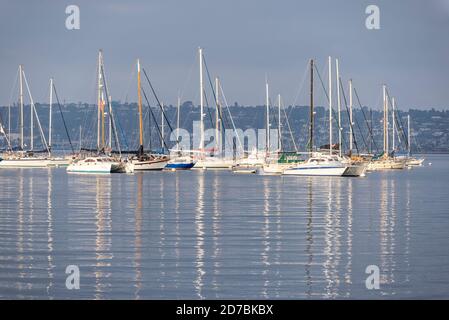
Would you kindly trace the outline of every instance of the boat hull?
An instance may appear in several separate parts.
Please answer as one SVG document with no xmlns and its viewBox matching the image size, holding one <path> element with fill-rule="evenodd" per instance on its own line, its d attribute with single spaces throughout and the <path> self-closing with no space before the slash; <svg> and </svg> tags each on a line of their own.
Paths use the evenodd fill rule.
<svg viewBox="0 0 449 320">
<path fill-rule="evenodd" d="M 84 165 L 76 164 L 72 164 L 67 167 L 67 172 L 70 173 L 81 173 L 102 174 L 108 174 L 113 172 L 113 169 L 112 163 L 106 163 L 102 164 L 88 164 L 90 165 L 82 164 Z M 117 170 L 117 168 L 113 168 L 116 170 Z"/>
<path fill-rule="evenodd" d="M 348 166 L 343 174 L 343 176 L 354 177 L 365 176 L 366 170 L 367 169 L 366 165 L 351 165 L 349 166 Z"/>
<path fill-rule="evenodd" d="M 234 165 L 235 164 L 233 160 L 221 160 L 223 159 L 211 160 L 206 159 L 204 160 L 198 160 L 195 164 L 193 168 L 194 169 L 206 169 L 225 170 L 232 169 Z"/>
<path fill-rule="evenodd" d="M 195 164 L 195 163 L 191 162 L 193 163 L 167 163 L 164 169 L 173 170 L 188 170 L 192 168 Z"/>
<path fill-rule="evenodd" d="M 167 165 L 168 159 L 162 159 L 160 160 L 156 160 L 142 161 L 136 160 L 132 161 L 133 170 L 136 171 L 155 171 L 164 169 Z"/>
<path fill-rule="evenodd" d="M 404 169 L 406 164 L 406 162 L 402 160 L 377 160 L 369 163 L 367 169 L 370 171 L 383 170 Z"/>
<path fill-rule="evenodd" d="M 285 175 L 310 176 L 342 176 L 346 170 L 348 168 L 346 167 L 322 167 L 318 166 L 314 167 L 310 166 L 297 166 L 299 167 L 295 167 L 289 168 L 283 171 L 284 176 Z"/>
<path fill-rule="evenodd" d="M 50 159 L 27 158 L 22 158 L 20 159 L 3 159 L 0 163 L 0 168 L 45 168 L 49 167 Z"/>
</svg>

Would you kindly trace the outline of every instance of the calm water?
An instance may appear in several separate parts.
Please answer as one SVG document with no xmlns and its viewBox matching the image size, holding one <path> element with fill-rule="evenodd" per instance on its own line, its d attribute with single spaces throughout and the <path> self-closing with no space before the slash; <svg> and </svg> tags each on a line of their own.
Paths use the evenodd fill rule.
<svg viewBox="0 0 449 320">
<path fill-rule="evenodd" d="M 434 156 L 426 158 L 426 166 L 414 169 L 370 174 L 364 178 L 313 178 L 234 175 L 228 172 L 199 172 L 115 174 L 109 176 L 67 175 L 64 169 L 0 169 L 0 298 L 84 298 L 89 299 L 134 298 L 295 298 L 449 298 L 449 156 Z M 381 273 L 380 290 L 368 290 L 365 286 L 365 267 L 377 264 Z M 79 265 L 81 275 L 80 290 L 68 290 L 65 285 L 67 265 Z"/>
</svg>

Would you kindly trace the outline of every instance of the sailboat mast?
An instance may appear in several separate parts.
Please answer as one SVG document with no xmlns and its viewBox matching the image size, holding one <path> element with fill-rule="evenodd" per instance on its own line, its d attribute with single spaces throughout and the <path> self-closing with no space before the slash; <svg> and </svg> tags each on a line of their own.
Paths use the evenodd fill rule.
<svg viewBox="0 0 449 320">
<path fill-rule="evenodd" d="M 161 147 L 163 151 L 164 149 L 164 144 L 165 130 L 164 113 L 164 104 L 161 100 Z"/>
<path fill-rule="evenodd" d="M 408 131 L 407 135 L 408 139 L 408 155 L 410 158 L 411 152 L 411 136 L 410 119 L 410 114 L 408 114 L 407 117 Z"/>
<path fill-rule="evenodd" d="M 309 150 L 311 154 L 313 151 L 313 145 L 314 139 L 313 141 L 314 125 L 314 103 L 313 92 L 314 88 L 313 83 L 313 75 L 314 61 L 312 58 L 310 61 L 310 129 L 309 138 L 310 136 L 309 145 Z"/>
<path fill-rule="evenodd" d="M 350 147 L 350 151 L 349 149 L 350 154 L 352 154 L 353 146 L 353 104 L 352 85 L 352 79 L 350 79 L 349 82 L 349 117 L 350 125 L 349 129 L 350 133 L 349 141 Z"/>
<path fill-rule="evenodd" d="M 112 99 L 111 95 L 109 95 L 108 100 L 108 107 L 110 111 L 109 113 L 108 122 L 108 130 L 109 128 L 108 135 L 108 147 L 112 149 L 112 126 L 113 128 L 112 121 L 112 117 L 113 115 L 111 111 L 112 109 Z"/>
<path fill-rule="evenodd" d="M 395 148 L 395 133 L 396 129 L 395 120 L 395 99 L 396 98 L 392 97 L 392 149 L 394 152 Z"/>
<path fill-rule="evenodd" d="M 97 151 L 99 152 L 101 149 L 101 144 L 100 140 L 101 132 L 101 108 L 102 110 L 101 103 L 102 82 L 101 70 L 101 66 L 102 50 L 99 50 L 98 59 L 98 74 L 97 78 L 98 82 L 98 86 L 97 105 Z"/>
<path fill-rule="evenodd" d="M 220 131 L 221 133 L 220 126 L 220 119 L 219 115 L 220 111 L 219 92 L 219 79 L 217 76 L 215 79 L 215 83 L 216 103 L 216 108 L 215 117 L 216 131 L 215 135 L 216 143 L 216 147 L 219 155 L 220 153 L 221 155 L 221 138 Z"/>
<path fill-rule="evenodd" d="M 23 88 L 23 66 L 19 64 L 19 94 L 20 114 L 20 145 L 22 151 L 24 147 L 24 109 Z"/>
<path fill-rule="evenodd" d="M 282 144 L 281 127 L 281 96 L 282 95 L 278 94 L 278 147 L 279 153 L 282 149 Z"/>
<path fill-rule="evenodd" d="M 48 136 L 49 134 L 48 141 L 48 145 L 50 150 L 51 150 L 52 144 L 52 108 L 53 100 L 52 102 L 53 94 L 53 78 L 50 78 L 50 86 L 49 105 L 49 129 Z"/>
<path fill-rule="evenodd" d="M 339 149 L 339 155 L 341 158 L 342 154 L 342 140 L 341 113 L 341 109 L 340 82 L 339 65 L 339 61 L 340 60 L 336 59 L 336 71 L 337 91 L 337 103 L 338 123 L 338 129 Z"/>
<path fill-rule="evenodd" d="M 178 94 L 177 103 L 177 122 L 176 120 L 177 126 L 177 134 L 179 138 L 180 130 L 180 107 L 181 103 L 179 95 Z M 177 150 L 179 151 L 180 148 L 179 143 L 179 139 L 178 137 L 177 144 Z"/>
<path fill-rule="evenodd" d="M 204 114 L 204 103 L 203 98 L 204 100 L 203 83 L 203 56 L 202 49 L 200 46 L 199 51 L 199 57 L 200 77 L 200 146 L 199 144 L 202 159 L 204 156 L 204 118 L 203 120 Z"/>
<path fill-rule="evenodd" d="M 180 107 L 181 103 L 180 98 L 178 95 L 177 104 L 177 128 L 178 130 L 179 131 L 180 126 Z M 178 134 L 179 134 L 179 132 L 178 131 Z"/>
<path fill-rule="evenodd" d="M 31 101 L 30 106 L 30 151 L 33 151 L 34 149 L 34 105 Z"/>
<path fill-rule="evenodd" d="M 332 78 L 332 59 L 330 55 L 328 58 L 328 77 L 329 105 L 329 152 L 332 156 L 332 141 L 333 139 L 332 134 L 333 136 L 332 127 Z"/>
<path fill-rule="evenodd" d="M 269 86 L 267 78 L 266 79 L 266 154 L 267 158 L 270 150 L 270 131 L 269 112 Z"/>
<path fill-rule="evenodd" d="M 141 84 L 141 74 L 140 61 L 141 60 L 137 59 L 137 80 L 138 98 L 138 102 L 139 122 L 139 149 L 138 154 L 141 155 L 143 154 L 143 128 L 142 107 Z"/>
<path fill-rule="evenodd" d="M 384 83 L 383 88 L 383 107 L 384 111 L 383 128 L 383 134 L 384 154 L 387 155 L 388 153 L 388 130 L 387 132 L 388 126 L 388 111 L 386 95 L 386 87 Z"/>
</svg>

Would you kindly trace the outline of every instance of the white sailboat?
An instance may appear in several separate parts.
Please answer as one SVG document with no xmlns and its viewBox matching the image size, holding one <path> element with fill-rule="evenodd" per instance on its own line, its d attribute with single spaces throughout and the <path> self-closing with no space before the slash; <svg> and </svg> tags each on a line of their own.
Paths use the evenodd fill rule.
<svg viewBox="0 0 449 320">
<path fill-rule="evenodd" d="M 386 90 L 386 85 L 383 85 L 383 108 L 384 112 L 383 127 L 383 145 L 384 147 L 382 155 L 378 157 L 374 157 L 370 162 L 367 167 L 368 171 L 386 170 L 395 169 L 404 169 L 406 165 L 406 159 L 395 158 L 389 156 L 389 135 L 388 131 L 389 123 L 389 112 L 387 95 Z"/>
<path fill-rule="evenodd" d="M 411 133 L 410 118 L 410 114 L 408 114 L 407 116 L 408 134 L 407 132 L 408 144 L 408 150 L 406 162 L 406 165 L 410 167 L 417 166 L 422 166 L 424 162 L 425 158 L 416 158 L 411 156 Z"/>
<path fill-rule="evenodd" d="M 317 176 L 343 176 L 348 167 L 348 166 L 341 162 L 336 156 L 332 156 L 324 154 L 316 153 L 311 156 L 308 160 L 303 163 L 300 163 L 286 169 L 283 172 L 284 175 Z"/>
<path fill-rule="evenodd" d="M 9 150 L 2 155 L 2 160 L 0 163 L 0 168 L 43 168 L 47 167 L 50 161 L 50 151 L 42 129 L 27 79 L 22 64 L 19 67 L 19 101 L 20 133 L 19 137 L 20 141 L 19 151 L 13 151 L 9 142 Z M 30 149 L 25 151 L 24 135 L 24 83 L 30 100 Z M 45 150 L 39 151 L 34 150 L 34 123 L 35 119 L 38 126 L 39 131 Z"/>
<path fill-rule="evenodd" d="M 283 171 L 283 175 L 313 176 L 342 176 L 348 168 L 348 165 L 342 162 L 339 157 L 331 154 L 327 155 L 322 153 L 313 152 L 314 140 L 313 141 L 314 129 L 314 117 L 313 80 L 314 62 L 313 58 L 310 62 L 310 113 L 309 136 L 309 154 L 310 156 L 308 160 L 304 162 L 295 164 L 287 168 Z"/>
<path fill-rule="evenodd" d="M 236 163 L 234 159 L 228 159 L 221 156 L 221 143 L 217 143 L 218 156 L 214 154 L 210 155 L 206 154 L 205 146 L 204 145 L 205 141 L 204 134 L 204 96 L 203 73 L 203 53 L 202 48 L 199 48 L 199 59 L 200 81 L 200 138 L 199 149 L 195 158 L 196 163 L 192 169 L 201 169 L 205 170 L 210 169 L 232 169 Z M 217 112 L 219 112 L 219 105 L 218 100 L 216 104 L 217 106 Z M 221 135 L 216 139 L 221 141 Z M 217 92 L 217 100 L 218 98 L 218 90 Z M 219 84 L 216 84 L 218 89 Z"/>
<path fill-rule="evenodd" d="M 112 107 L 106 81 L 104 74 L 103 54 L 101 49 L 98 56 L 98 78 L 97 113 L 97 155 L 87 157 L 83 159 L 79 158 L 68 165 L 66 169 L 68 173 L 122 173 L 131 171 L 133 170 L 127 167 L 127 163 L 123 161 L 118 157 L 109 156 L 105 154 L 106 145 L 105 140 L 105 107 L 106 103 L 104 97 L 106 96 L 108 100 L 109 114 L 109 124 L 111 128 L 110 132 L 114 131 L 116 143 L 120 153 L 120 147 L 116 131 L 112 129 L 114 121 L 112 110 Z M 112 137 L 110 137 L 110 143 L 112 143 Z M 113 148 L 110 144 L 107 148 Z"/>
<path fill-rule="evenodd" d="M 188 170 L 192 168 L 195 164 L 194 160 L 189 154 L 185 154 L 179 145 L 179 141 L 177 141 L 176 150 L 172 150 L 173 154 L 164 169 L 173 171 L 180 170 Z M 179 132 L 180 126 L 180 108 L 181 104 L 178 96 L 177 111 L 177 129 Z"/>
<path fill-rule="evenodd" d="M 139 148 L 136 155 L 130 158 L 128 165 L 131 171 L 149 171 L 160 170 L 164 169 L 170 159 L 168 155 L 160 155 L 148 154 L 144 153 L 143 122 L 142 108 L 141 81 L 141 70 L 140 61 L 138 58 L 137 63 L 137 84 L 138 94 L 139 128 Z M 162 112 L 162 122 L 164 118 L 164 114 Z M 163 142 L 163 135 L 160 140 Z"/>
</svg>

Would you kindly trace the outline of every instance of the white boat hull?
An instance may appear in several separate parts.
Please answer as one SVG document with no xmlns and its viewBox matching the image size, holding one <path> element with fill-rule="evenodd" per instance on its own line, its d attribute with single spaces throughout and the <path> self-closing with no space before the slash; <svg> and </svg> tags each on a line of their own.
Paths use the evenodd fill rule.
<svg viewBox="0 0 449 320">
<path fill-rule="evenodd" d="M 50 160 L 50 159 L 28 158 L 21 158 L 19 159 L 3 159 L 0 163 L 0 168 L 45 168 L 49 166 Z"/>
<path fill-rule="evenodd" d="M 232 160 L 221 159 L 217 158 L 217 159 L 198 159 L 193 168 L 194 169 L 214 169 L 219 170 L 232 169 L 235 164 L 236 163 Z"/>
<path fill-rule="evenodd" d="M 284 176 L 285 175 L 310 176 L 342 176 L 346 170 L 348 168 L 346 167 L 321 167 L 301 166 L 297 166 L 295 167 L 289 168 L 283 171 Z"/>
<path fill-rule="evenodd" d="M 382 170 L 403 169 L 404 169 L 406 164 L 405 160 L 396 160 L 389 159 L 385 160 L 379 160 L 373 161 L 368 164 L 367 170 L 371 171 Z"/>
<path fill-rule="evenodd" d="M 145 171 L 160 170 L 164 169 L 168 162 L 168 159 L 160 159 L 162 160 L 157 160 L 143 161 L 135 160 L 131 162 L 134 171 Z"/>
</svg>

